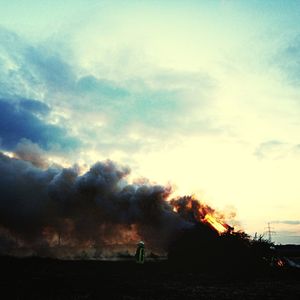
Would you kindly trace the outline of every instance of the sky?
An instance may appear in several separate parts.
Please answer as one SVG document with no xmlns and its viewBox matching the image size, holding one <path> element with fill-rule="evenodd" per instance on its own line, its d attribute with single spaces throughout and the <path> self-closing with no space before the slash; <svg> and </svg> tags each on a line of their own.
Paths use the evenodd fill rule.
<svg viewBox="0 0 300 300">
<path fill-rule="evenodd" d="M 240 227 L 250 234 L 264 234 L 268 221 L 276 232 L 272 239 L 278 243 L 300 243 L 300 88 L 300 1 L 225 1 L 154 1 L 46 0 L 42 1 L 26 0 L 0 0 L 0 150 L 8 155 L 29 144 L 51 162 L 67 166 L 77 164 L 84 169 L 96 162 L 109 159 L 130 167 L 132 178 L 145 177 L 154 182 L 174 185 L 174 195 L 193 194 L 219 210 L 236 212 Z"/>
</svg>

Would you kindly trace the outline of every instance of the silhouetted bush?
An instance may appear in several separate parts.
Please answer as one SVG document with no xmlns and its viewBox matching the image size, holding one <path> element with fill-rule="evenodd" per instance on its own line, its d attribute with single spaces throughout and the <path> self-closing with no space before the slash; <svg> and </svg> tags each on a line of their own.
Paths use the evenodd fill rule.
<svg viewBox="0 0 300 300">
<path fill-rule="evenodd" d="M 230 232 L 220 235 L 214 230 L 206 224 L 198 224 L 191 228 L 186 230 L 175 240 L 171 244 L 169 248 L 168 257 L 171 264 L 187 268 L 202 270 L 213 270 L 218 271 L 222 270 L 235 271 L 246 273 L 251 273 L 262 270 L 268 267 L 270 258 L 272 257 L 272 252 L 271 247 L 273 244 L 261 238 L 253 241 L 245 232 Z"/>
</svg>

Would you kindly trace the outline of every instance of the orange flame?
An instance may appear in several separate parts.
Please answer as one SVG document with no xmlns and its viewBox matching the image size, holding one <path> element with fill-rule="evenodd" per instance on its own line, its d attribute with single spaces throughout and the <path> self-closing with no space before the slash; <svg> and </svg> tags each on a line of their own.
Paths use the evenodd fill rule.
<svg viewBox="0 0 300 300">
<path fill-rule="evenodd" d="M 211 215 L 210 214 L 206 214 L 203 220 L 203 221 L 209 223 L 220 235 L 228 230 L 227 225 L 222 223 Z"/>
<path fill-rule="evenodd" d="M 173 212 L 178 213 L 178 214 L 188 218 L 193 217 L 196 221 L 208 224 L 211 227 L 219 233 L 220 235 L 226 232 L 230 233 L 234 229 L 224 222 L 224 216 L 216 211 L 208 205 L 201 203 L 193 196 L 185 196 L 181 198 L 171 200 L 170 203 L 171 203 Z"/>
</svg>

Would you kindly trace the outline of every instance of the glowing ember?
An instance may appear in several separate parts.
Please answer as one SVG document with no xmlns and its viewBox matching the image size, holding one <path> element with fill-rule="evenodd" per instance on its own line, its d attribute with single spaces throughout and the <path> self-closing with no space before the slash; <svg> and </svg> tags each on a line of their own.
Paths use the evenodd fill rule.
<svg viewBox="0 0 300 300">
<path fill-rule="evenodd" d="M 227 231 L 227 226 L 214 218 L 212 215 L 207 214 L 204 219 L 204 222 L 206 222 L 210 224 L 214 229 L 218 231 L 219 234 L 223 233 Z"/>
<path fill-rule="evenodd" d="M 277 265 L 279 267 L 283 267 L 284 265 L 284 264 L 283 260 L 279 259 L 278 258 Z"/>
</svg>

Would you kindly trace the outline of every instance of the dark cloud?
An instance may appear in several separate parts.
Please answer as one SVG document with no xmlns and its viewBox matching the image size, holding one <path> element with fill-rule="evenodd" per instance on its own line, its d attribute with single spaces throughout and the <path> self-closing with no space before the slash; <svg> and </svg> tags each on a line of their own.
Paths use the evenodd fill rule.
<svg viewBox="0 0 300 300">
<path fill-rule="evenodd" d="M 24 138 L 36 143 L 41 147 L 45 149 L 49 149 L 54 147 L 62 149 L 69 149 L 73 147 L 77 147 L 79 143 L 76 139 L 68 136 L 66 130 L 56 125 L 49 124 L 41 119 L 37 114 L 38 113 L 44 114 L 49 112 L 49 107 L 41 102 L 34 100 L 21 99 L 21 101 L 14 101 L 6 99 L 0 99 L 0 129 L 1 147 L 4 149 L 10 150 L 14 149 L 19 142 Z"/>
<path fill-rule="evenodd" d="M 185 136 L 189 134 L 219 134 L 220 131 L 214 119 L 208 118 L 206 109 L 211 99 L 210 94 L 216 83 L 207 74 L 187 73 L 174 72 L 174 70 L 161 70 L 145 78 L 128 78 L 124 81 L 108 80 L 103 70 L 99 70 L 98 75 L 88 73 L 87 70 L 83 70 L 70 58 L 63 54 L 63 49 L 57 49 L 51 42 L 36 44 L 30 43 L 10 31 L 0 28 L 0 99 L 27 99 L 18 104 L 19 109 L 15 111 L 15 104 L 9 104 L 2 101 L 0 106 L 12 117 L 10 123 L 5 120 L 9 129 L 6 133 L 1 132 L 3 145 L 7 149 L 11 149 L 19 142 L 20 138 L 26 138 L 46 149 L 54 145 L 63 149 L 68 149 L 68 145 L 74 145 L 67 133 L 73 131 L 85 146 L 102 151 L 109 155 L 112 150 L 137 151 L 145 144 L 147 148 L 161 145 L 161 140 L 169 140 L 175 136 Z M 63 111 L 56 120 L 56 125 L 51 125 L 44 121 L 47 114 Z M 196 109 L 202 109 L 195 119 L 191 116 Z M 42 99 L 44 103 L 31 101 L 30 99 Z M 131 139 L 130 136 L 141 136 L 146 138 Z"/>
<path fill-rule="evenodd" d="M 50 111 L 50 107 L 46 104 L 42 102 L 36 100 L 28 99 L 20 99 L 19 102 L 19 106 L 23 109 L 32 113 L 38 114 L 41 115 L 47 115 Z"/>
</svg>

